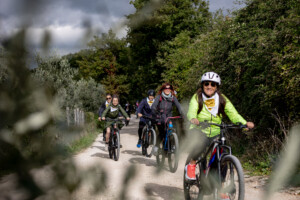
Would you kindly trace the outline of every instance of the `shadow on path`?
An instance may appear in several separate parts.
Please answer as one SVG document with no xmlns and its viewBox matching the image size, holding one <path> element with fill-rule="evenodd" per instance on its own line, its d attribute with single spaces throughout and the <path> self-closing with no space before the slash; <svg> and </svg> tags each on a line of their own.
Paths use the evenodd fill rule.
<svg viewBox="0 0 300 200">
<path fill-rule="evenodd" d="M 93 157 L 97 157 L 110 159 L 109 156 L 109 154 L 107 153 L 96 153 L 90 156 Z"/>
<path fill-rule="evenodd" d="M 141 157 L 135 158 L 137 157 L 129 159 L 129 162 L 133 164 L 140 164 L 148 166 L 155 166 L 156 168 L 157 164 L 156 161 L 148 158 Z"/>
<path fill-rule="evenodd" d="M 141 150 L 140 151 L 136 150 L 125 150 L 120 153 L 128 154 L 132 155 L 143 156 Z"/>
<path fill-rule="evenodd" d="M 97 148 L 103 151 L 107 151 L 105 149 L 105 147 L 101 146 L 93 146 L 90 148 Z"/>
<path fill-rule="evenodd" d="M 184 193 L 182 188 L 173 187 L 169 186 L 152 183 L 147 183 L 145 186 L 145 190 L 148 196 L 151 197 L 160 197 L 165 200 L 183 199 L 184 197 Z"/>
</svg>

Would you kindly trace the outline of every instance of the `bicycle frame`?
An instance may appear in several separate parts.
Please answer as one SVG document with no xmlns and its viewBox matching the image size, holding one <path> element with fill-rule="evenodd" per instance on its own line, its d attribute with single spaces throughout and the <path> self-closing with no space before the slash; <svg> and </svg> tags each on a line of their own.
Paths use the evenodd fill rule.
<svg viewBox="0 0 300 200">
<path fill-rule="evenodd" d="M 146 122 L 146 126 L 147 132 L 152 129 L 154 129 L 154 123 L 153 125 L 152 120 L 155 120 L 153 118 L 145 116 L 144 114 L 142 117 L 143 118 L 148 119 L 150 120 Z"/>
<path fill-rule="evenodd" d="M 165 122 L 166 128 L 166 132 L 164 142 L 164 150 L 169 152 L 170 150 L 170 145 L 168 141 L 168 137 L 172 135 L 172 132 L 176 132 L 175 129 L 176 128 L 169 128 L 168 124 L 171 120 L 172 119 L 180 119 L 183 117 L 179 116 L 174 116 L 176 117 L 168 117 Z M 171 130 L 173 131 L 170 131 Z"/>
<path fill-rule="evenodd" d="M 245 190 L 244 183 L 242 167 L 238 159 L 232 153 L 231 147 L 225 144 L 226 139 L 224 135 L 227 129 L 231 129 L 236 128 L 240 129 L 248 127 L 246 125 L 236 124 L 220 124 L 201 122 L 198 125 L 202 126 L 202 128 L 206 128 L 212 125 L 220 127 L 220 134 L 218 138 L 214 139 L 206 150 L 197 158 L 196 163 L 198 171 L 196 173 L 196 180 L 189 180 L 186 176 L 186 168 L 184 171 L 184 189 L 185 199 L 190 199 L 196 195 L 202 199 L 206 195 L 213 195 L 213 199 L 218 199 L 223 192 L 227 194 L 233 198 L 237 197 L 242 200 L 244 199 Z M 189 163 L 191 158 L 188 156 L 186 163 L 187 165 Z M 195 187 L 199 190 L 195 192 Z"/>
<path fill-rule="evenodd" d="M 114 135 L 116 131 L 119 131 L 117 124 L 118 121 L 122 121 L 119 119 L 117 120 L 109 119 L 110 121 L 114 121 L 113 122 L 110 127 L 111 127 L 111 134 L 113 130 Z"/>
<path fill-rule="evenodd" d="M 122 121 L 123 120 L 125 119 L 114 119 L 108 118 L 105 120 L 110 121 L 112 121 L 113 122 L 110 127 L 111 129 L 110 140 L 110 142 L 114 134 L 115 135 L 117 134 L 115 133 L 119 131 L 118 125 L 117 127 L 117 123 Z"/>
<path fill-rule="evenodd" d="M 221 163 L 220 165 L 222 158 L 226 155 L 232 155 L 231 147 L 227 145 L 225 145 L 225 142 L 226 140 L 224 135 L 227 128 L 237 128 L 237 125 L 216 124 L 214 124 L 216 123 L 206 123 L 204 124 L 214 125 L 220 127 L 220 137 L 213 142 L 209 147 L 206 153 L 204 158 L 207 158 L 210 153 L 210 155 L 208 163 L 207 168 L 203 170 L 203 172 L 205 176 L 205 178 L 207 178 L 212 165 L 217 158 L 218 179 L 221 181 Z M 246 126 L 244 125 L 240 125 L 239 128 L 246 128 Z M 203 160 L 198 160 L 197 163 L 198 164 Z"/>
<path fill-rule="evenodd" d="M 210 146 L 208 151 L 206 152 L 205 157 L 208 157 L 209 153 L 210 155 L 207 166 L 206 167 L 203 171 L 203 172 L 206 178 L 207 177 L 211 168 L 213 163 L 214 163 L 216 160 L 218 169 L 220 169 L 220 163 L 223 156 L 227 155 L 231 155 L 231 147 L 229 146 L 220 144 L 220 141 L 214 141 Z M 202 161 L 198 161 L 197 164 L 200 162 Z"/>
</svg>

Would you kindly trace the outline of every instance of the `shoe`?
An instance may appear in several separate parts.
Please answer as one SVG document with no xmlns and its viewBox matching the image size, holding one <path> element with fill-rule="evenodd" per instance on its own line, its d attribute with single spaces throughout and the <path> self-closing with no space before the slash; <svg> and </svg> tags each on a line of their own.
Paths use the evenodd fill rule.
<svg viewBox="0 0 300 200">
<path fill-rule="evenodd" d="M 189 180 L 196 180 L 195 169 L 196 171 L 196 164 L 189 164 L 185 166 L 185 172 L 186 170 L 185 177 L 188 181 Z"/>
<path fill-rule="evenodd" d="M 220 193 L 220 200 L 230 200 L 229 196 L 225 193 Z"/>
<path fill-rule="evenodd" d="M 139 140 L 137 144 L 137 146 L 139 149 L 142 145 L 142 140 Z"/>
<path fill-rule="evenodd" d="M 155 157 L 156 155 L 157 157 L 158 153 L 159 148 L 155 146 L 152 148 L 152 153 Z"/>
</svg>

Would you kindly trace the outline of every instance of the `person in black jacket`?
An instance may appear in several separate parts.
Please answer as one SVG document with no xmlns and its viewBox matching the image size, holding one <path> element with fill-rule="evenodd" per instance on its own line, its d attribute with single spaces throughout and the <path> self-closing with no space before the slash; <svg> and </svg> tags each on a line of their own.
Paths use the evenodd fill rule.
<svg viewBox="0 0 300 200">
<path fill-rule="evenodd" d="M 103 103 L 99 109 L 98 114 L 99 117 L 98 118 L 99 121 L 101 121 L 101 117 L 104 110 L 108 107 L 111 102 L 112 98 L 111 94 L 106 94 L 106 101 Z M 105 141 L 106 128 L 105 130 L 104 128 L 103 133 L 103 141 Z"/>
<path fill-rule="evenodd" d="M 141 101 L 137 110 L 138 117 L 141 117 L 140 119 L 138 132 L 139 138 L 137 145 L 138 148 L 140 148 L 142 144 L 142 131 L 144 127 L 148 121 L 150 119 L 146 119 L 141 116 L 144 116 L 143 115 L 148 117 L 152 117 L 152 114 L 151 107 L 153 104 L 155 95 L 155 91 L 153 90 L 149 90 L 148 93 L 148 97 L 145 98 Z"/>
<path fill-rule="evenodd" d="M 157 139 L 156 146 L 157 147 L 158 147 L 160 143 L 163 139 L 165 135 L 166 127 L 165 121 L 168 117 L 172 117 L 172 109 L 174 105 L 176 106 L 178 110 L 180 115 L 183 116 L 183 112 L 180 104 L 177 99 L 172 86 L 170 83 L 166 83 L 161 86 L 161 87 L 158 93 L 159 94 L 155 99 L 153 104 L 151 108 L 152 112 L 153 118 L 157 118 L 157 127 L 159 131 L 159 135 Z M 157 148 L 156 148 L 155 148 L 153 153 L 155 155 Z"/>
</svg>

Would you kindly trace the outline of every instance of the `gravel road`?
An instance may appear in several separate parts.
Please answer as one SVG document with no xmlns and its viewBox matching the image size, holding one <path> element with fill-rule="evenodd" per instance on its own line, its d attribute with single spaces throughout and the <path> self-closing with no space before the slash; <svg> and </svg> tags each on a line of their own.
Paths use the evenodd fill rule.
<svg viewBox="0 0 300 200">
<path fill-rule="evenodd" d="M 183 170 L 185 161 L 187 154 L 182 154 L 179 163 L 178 171 L 172 174 L 166 165 L 158 174 L 155 157 L 148 158 L 141 155 L 141 150 L 136 147 L 138 138 L 137 134 L 138 120 L 133 116 L 130 125 L 121 129 L 121 142 L 123 146 L 121 150 L 120 158 L 117 162 L 109 158 L 108 153 L 105 149 L 102 139 L 102 134 L 100 134 L 93 144 L 88 148 L 74 156 L 74 159 L 77 170 L 85 170 L 91 167 L 100 166 L 107 172 L 107 182 L 105 186 L 105 191 L 99 194 L 93 194 L 93 184 L 87 180 L 82 182 L 80 187 L 72 193 L 69 199 L 82 200 L 121 199 L 122 187 L 124 180 L 126 181 L 126 176 L 129 168 L 134 177 L 124 184 L 126 185 L 125 193 L 126 199 L 133 200 L 145 199 L 162 200 L 184 199 L 183 190 Z M 23 200 L 26 195 L 23 191 L 15 187 L 16 177 L 12 174 L 2 178 L 0 181 L 0 199 Z M 266 181 L 266 177 L 252 177 L 245 175 L 246 185 L 246 196 L 245 200 L 258 200 L 262 199 L 264 185 Z M 48 166 L 44 168 L 32 171 L 36 181 L 45 188 L 51 188 L 52 173 Z M 293 200 L 300 199 L 299 192 L 298 195 L 288 193 L 287 191 L 282 191 L 273 195 L 272 200 Z M 56 198 L 55 199 L 62 199 L 63 193 L 59 188 L 52 188 L 51 191 Z M 38 199 L 53 199 L 44 197 Z M 98 184 L 104 184 L 99 180 Z M 70 173 L 72 178 L 72 171 Z M 88 174 L 83 175 L 88 176 Z"/>
<path fill-rule="evenodd" d="M 86 167 L 90 165 L 95 165 L 99 164 L 109 171 L 108 178 L 107 190 L 105 193 L 98 196 L 91 196 L 89 191 L 91 187 L 87 184 L 74 194 L 74 199 L 82 200 L 85 199 L 120 199 L 121 186 L 124 176 L 128 167 L 133 165 L 137 169 L 135 177 L 131 180 L 130 185 L 127 191 L 127 197 L 132 200 L 143 199 L 161 199 L 165 200 L 184 199 L 183 192 L 183 175 L 184 165 L 187 154 L 182 154 L 177 172 L 173 173 L 170 172 L 167 165 L 164 168 L 160 173 L 157 173 L 156 161 L 154 156 L 148 158 L 141 155 L 141 149 L 137 148 L 136 145 L 138 138 L 137 134 L 138 124 L 138 120 L 133 117 L 129 125 L 121 130 L 121 142 L 123 146 L 121 149 L 120 159 L 116 162 L 108 158 L 108 152 L 104 150 L 104 142 L 102 142 L 102 134 L 100 134 L 92 146 L 76 156 L 75 159 L 79 167 Z M 254 177 L 246 176 L 246 196 L 245 200 L 257 200 L 262 199 L 263 191 L 263 187 L 266 178 L 262 177 Z M 272 200 L 293 200 L 300 199 L 299 195 L 293 195 L 284 192 L 274 194 Z"/>
</svg>

